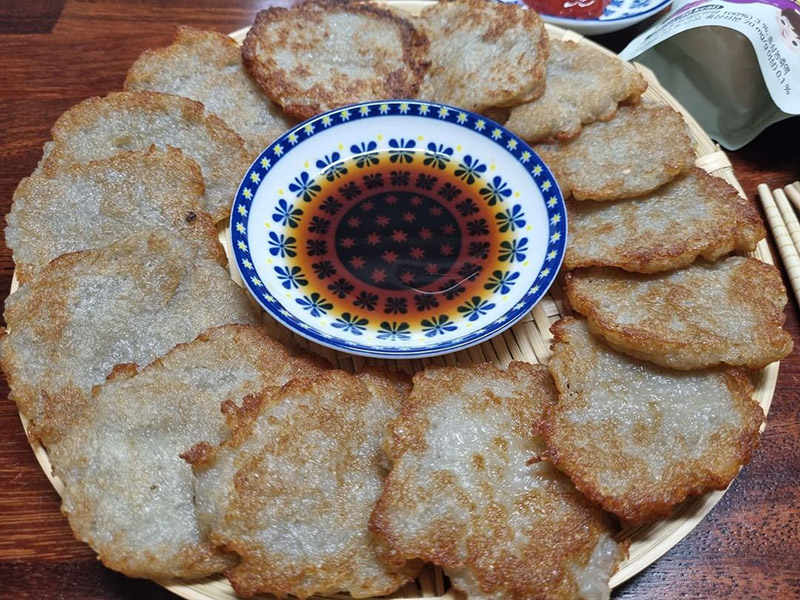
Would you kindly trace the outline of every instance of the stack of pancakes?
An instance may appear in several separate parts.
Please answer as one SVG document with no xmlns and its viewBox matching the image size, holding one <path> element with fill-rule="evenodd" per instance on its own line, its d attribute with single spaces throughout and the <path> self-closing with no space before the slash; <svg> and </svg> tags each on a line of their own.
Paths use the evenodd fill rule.
<svg viewBox="0 0 800 600">
<path fill-rule="evenodd" d="M 309 595 L 348 592 L 355 598 L 391 594 L 429 562 L 442 566 L 455 587 L 476 598 L 607 598 L 608 580 L 626 553 L 613 539 L 620 523 L 641 524 L 663 517 L 687 496 L 725 487 L 756 448 L 763 417 L 746 372 L 784 357 L 793 346 L 782 326 L 786 294 L 774 267 L 729 253 L 752 250 L 765 233 L 755 210 L 727 184 L 694 167 L 692 141 L 678 112 L 639 100 L 647 85 L 631 66 L 579 44 L 549 39 L 538 14 L 517 6 L 466 0 L 436 3 L 416 18 L 363 2 L 326 0 L 259 12 L 242 50 L 223 34 L 180 27 L 171 47 L 145 52 L 130 69 L 123 91 L 84 101 L 57 119 L 37 170 L 17 187 L 6 233 L 22 287 L 7 300 L 0 358 L 14 399 L 65 485 L 63 508 L 77 537 L 91 545 L 106 565 L 134 577 L 192 579 L 224 571 L 239 594 Z M 295 354 L 269 334 L 248 295 L 231 281 L 215 225 L 226 219 L 239 179 L 266 144 L 303 118 L 353 102 L 396 97 L 439 101 L 490 115 L 530 142 L 549 164 L 568 200 L 567 298 L 580 317 L 556 322 L 554 356 L 549 367 L 520 363 L 425 369 L 411 378 L 384 369 L 344 374 L 315 356 Z"/>
</svg>

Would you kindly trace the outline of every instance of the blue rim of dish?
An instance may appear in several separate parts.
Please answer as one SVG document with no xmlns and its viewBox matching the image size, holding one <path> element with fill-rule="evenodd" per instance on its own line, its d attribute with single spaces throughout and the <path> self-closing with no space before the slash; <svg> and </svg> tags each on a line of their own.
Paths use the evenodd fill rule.
<svg viewBox="0 0 800 600">
<path fill-rule="evenodd" d="M 532 310 L 550 288 L 563 262 L 567 240 L 567 215 L 563 195 L 551 171 L 527 143 L 492 120 L 467 110 L 445 104 L 415 100 L 384 100 L 350 104 L 313 117 L 295 126 L 270 144 L 248 168 L 236 193 L 231 212 L 230 225 L 231 246 L 238 271 L 249 292 L 271 316 L 297 334 L 323 346 L 353 354 L 378 358 L 401 359 L 420 358 L 454 352 L 479 344 L 507 330 Z M 542 195 L 548 217 L 548 248 L 558 253 L 550 266 L 543 265 L 532 286 L 522 295 L 522 299 L 492 324 L 457 339 L 398 352 L 346 341 L 318 330 L 297 318 L 268 291 L 257 275 L 257 270 L 249 259 L 248 232 L 250 209 L 258 189 L 268 172 L 301 142 L 314 137 L 317 133 L 354 121 L 380 117 L 406 115 L 444 121 L 480 134 L 512 156 L 525 168 Z"/>
<path fill-rule="evenodd" d="M 628 14 L 620 17 L 604 19 L 602 15 L 596 19 L 579 19 L 548 14 L 546 13 L 538 13 L 543 17 L 545 17 L 555 25 L 562 23 L 566 24 L 577 23 L 586 23 L 597 24 L 616 23 L 628 20 L 642 20 L 660 11 L 673 2 L 673 0 L 663 0 L 656 5 L 644 11 L 633 14 Z M 522 0 L 495 0 L 502 3 L 517 4 L 529 8 Z"/>
</svg>

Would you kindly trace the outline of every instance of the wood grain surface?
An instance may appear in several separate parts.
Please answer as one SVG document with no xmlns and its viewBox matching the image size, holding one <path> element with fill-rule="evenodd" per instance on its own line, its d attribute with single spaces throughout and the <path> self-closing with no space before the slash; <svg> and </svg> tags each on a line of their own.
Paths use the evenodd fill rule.
<svg viewBox="0 0 800 600">
<path fill-rule="evenodd" d="M 16 184 L 36 167 L 53 121 L 66 109 L 85 98 L 120 89 L 129 65 L 145 49 L 169 44 L 175 25 L 186 24 L 229 32 L 248 25 L 265 2 L 230 0 L 127 1 L 121 0 L 4 0 L 0 5 L 0 211 L 7 214 Z M 687 538 L 649 568 L 614 592 L 616 598 L 800 598 L 800 357 L 796 351 L 783 362 L 765 434 L 752 462 L 746 466 L 720 504 Z M 75 541 L 59 508 L 59 500 L 34 458 L 3 380 L 0 405 L 0 599 L 94 599 L 175 598 L 154 583 L 130 579 L 104 568 L 87 546 Z M 800 123 L 797 119 L 773 126 L 747 147 L 730 155 L 737 176 L 750 200 L 755 201 L 757 183 L 766 182 L 772 189 L 800 179 Z M 0 249 L 0 297 L 7 297 L 14 266 L 5 244 Z M 637 31 L 628 31 L 595 39 L 618 52 Z M 797 302 L 790 300 L 787 325 L 795 340 L 800 340 Z"/>
</svg>

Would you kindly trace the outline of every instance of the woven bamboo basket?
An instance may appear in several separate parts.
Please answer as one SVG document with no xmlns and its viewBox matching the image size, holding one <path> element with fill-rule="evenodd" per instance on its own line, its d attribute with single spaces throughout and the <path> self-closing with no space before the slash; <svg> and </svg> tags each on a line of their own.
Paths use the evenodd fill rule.
<svg viewBox="0 0 800 600">
<path fill-rule="evenodd" d="M 503 367 L 513 360 L 547 364 L 551 355 L 550 346 L 553 340 L 549 326 L 570 312 L 565 305 L 560 277 L 545 298 L 525 317 L 501 335 L 479 345 L 456 353 L 421 360 L 395 361 L 375 360 L 338 352 L 315 344 L 282 328 L 264 314 L 264 324 L 276 338 L 290 345 L 319 354 L 336 367 L 350 372 L 359 371 L 368 365 L 378 365 L 413 373 L 428 365 L 445 366 L 464 366 L 479 362 L 491 362 Z M 617 536 L 618 541 L 629 540 L 629 555 L 611 579 L 611 587 L 618 586 L 653 563 L 692 531 L 722 498 L 726 491 L 716 491 L 686 501 L 678 507 L 671 517 L 646 526 L 624 529 Z M 684 116 L 695 143 L 696 165 L 708 172 L 724 179 L 736 188 L 744 198 L 744 192 L 734 175 L 732 166 L 725 153 L 708 137 L 700 126 L 660 84 L 653 73 L 641 65 L 634 64 L 649 84 L 644 99 L 671 106 Z M 440 568 L 428 564 L 418 578 L 393 594 L 389 598 L 416 600 L 420 598 L 463 598 L 462 594 L 450 588 Z M 227 580 L 219 576 L 187 582 L 163 580 L 159 583 L 178 596 L 191 600 L 233 600 L 237 598 Z M 777 380 L 779 364 L 775 362 L 752 376 L 756 397 L 766 414 L 769 409 Z M 550 37 L 587 45 L 609 56 L 616 57 L 614 53 L 574 32 L 547 25 Z M 62 495 L 63 483 L 53 475 L 46 448 L 37 443 L 32 443 L 35 456 L 57 492 Z M 415 15 L 436 0 L 385 0 L 386 4 Z M 749 255 L 771 264 L 773 260 L 765 240 Z M 228 256 L 232 256 L 229 228 L 225 226 L 218 231 Z M 229 34 L 241 45 L 248 28 Z M 234 264 L 230 263 L 231 278 L 243 285 Z M 351 598 L 346 593 L 327 597 L 344 600 Z M 11 286 L 12 294 L 17 288 L 16 277 Z M 24 428 L 28 426 L 26 419 L 20 415 Z"/>
</svg>

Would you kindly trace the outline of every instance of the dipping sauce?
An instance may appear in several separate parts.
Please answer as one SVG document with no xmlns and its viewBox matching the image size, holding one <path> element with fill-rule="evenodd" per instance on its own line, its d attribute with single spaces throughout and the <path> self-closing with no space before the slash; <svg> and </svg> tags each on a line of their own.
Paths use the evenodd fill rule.
<svg viewBox="0 0 800 600">
<path fill-rule="evenodd" d="M 512 194 L 487 166 L 465 156 L 463 161 L 451 160 L 447 154 L 403 148 L 399 149 L 376 149 L 330 165 L 306 184 L 311 193 L 303 197 L 303 210 L 296 220 L 296 254 L 287 258 L 290 265 L 300 267 L 310 282 L 304 293 L 330 305 L 331 312 L 398 320 L 413 327 L 432 314 L 459 314 L 493 295 L 492 279 L 503 266 L 500 256 L 512 239 L 514 229 L 522 225 L 512 212 L 512 203 L 504 201 Z"/>
</svg>

